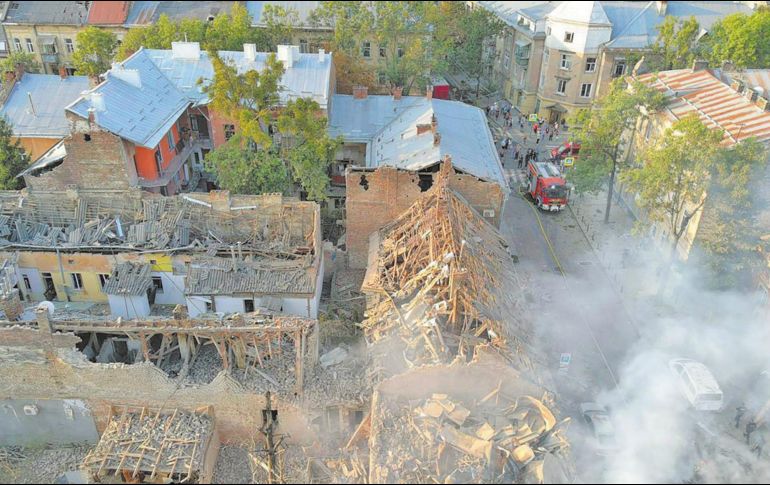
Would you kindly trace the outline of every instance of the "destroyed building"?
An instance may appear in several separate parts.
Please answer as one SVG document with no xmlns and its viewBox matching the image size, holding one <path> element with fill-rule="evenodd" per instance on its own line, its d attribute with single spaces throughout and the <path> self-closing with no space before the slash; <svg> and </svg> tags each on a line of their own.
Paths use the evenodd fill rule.
<svg viewBox="0 0 770 485">
<path fill-rule="evenodd" d="M 68 302 L 109 302 L 112 314 L 126 318 L 147 317 L 153 304 L 184 305 L 192 317 L 209 312 L 251 312 L 260 308 L 312 318 L 317 317 L 324 271 L 321 244 L 319 207 L 313 202 L 303 202 L 276 194 L 253 196 L 235 196 L 226 191 L 164 197 L 137 190 L 119 193 L 35 192 L 0 192 L 0 257 L 14 258 L 21 296 L 28 301 L 53 300 Z"/>
<path fill-rule="evenodd" d="M 433 187 L 396 219 L 370 236 L 368 264 L 362 290 L 367 296 L 366 318 L 361 324 L 367 342 L 373 346 L 372 353 L 379 353 L 378 348 L 387 349 L 381 361 L 386 374 L 395 374 L 414 366 L 448 364 L 456 358 L 468 361 L 477 345 L 490 343 L 518 369 L 535 371 L 542 359 L 533 348 L 534 331 L 524 317 L 522 292 L 510 290 L 518 287 L 516 269 L 506 243 L 495 227 L 483 219 L 451 185 L 453 171 L 451 161 L 445 161 Z M 395 354 L 403 357 L 397 359 L 390 357 Z"/>
</svg>

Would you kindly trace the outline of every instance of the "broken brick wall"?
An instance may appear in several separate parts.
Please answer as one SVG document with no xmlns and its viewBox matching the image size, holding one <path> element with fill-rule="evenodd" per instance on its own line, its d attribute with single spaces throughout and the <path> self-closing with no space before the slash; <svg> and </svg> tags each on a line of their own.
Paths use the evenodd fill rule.
<svg viewBox="0 0 770 485">
<path fill-rule="evenodd" d="M 346 175 L 346 238 L 349 264 L 351 268 L 364 269 L 367 264 L 369 244 L 369 235 L 395 219 L 415 203 L 424 191 L 429 189 L 438 173 L 420 173 L 387 167 L 382 167 L 373 170 L 351 168 Z M 500 214 L 504 201 L 504 195 L 501 187 L 497 184 L 483 181 L 474 176 L 455 173 L 450 178 L 449 186 L 465 198 L 473 208 L 483 215 L 485 210 L 494 210 L 494 215 L 484 219 L 499 228 Z"/>
<path fill-rule="evenodd" d="M 202 385 L 181 385 L 153 364 L 145 363 L 130 365 L 116 363 L 110 364 L 94 364 L 73 348 L 80 339 L 72 334 L 44 334 L 42 330 L 14 327 L 0 328 L 0 399 L 78 399 L 85 402 L 91 411 L 99 431 L 103 432 L 108 420 L 110 406 L 144 406 L 168 409 L 178 408 L 191 411 L 204 406 L 212 406 L 222 442 L 250 445 L 262 422 L 261 412 L 265 405 L 265 396 L 245 389 L 236 381 L 222 372 L 212 382 Z M 274 395 L 274 409 L 278 409 L 278 433 L 289 433 L 295 443 L 311 442 L 315 437 L 300 409 L 279 399 L 276 403 Z"/>
<path fill-rule="evenodd" d="M 67 155 L 62 164 L 37 176 L 28 175 L 23 178 L 31 191 L 64 190 L 72 187 L 85 190 L 125 190 L 132 186 L 136 186 L 138 181 L 133 157 L 134 149 L 132 144 L 109 132 L 97 129 L 81 118 L 68 114 L 73 130 L 70 136 L 64 139 Z"/>
</svg>

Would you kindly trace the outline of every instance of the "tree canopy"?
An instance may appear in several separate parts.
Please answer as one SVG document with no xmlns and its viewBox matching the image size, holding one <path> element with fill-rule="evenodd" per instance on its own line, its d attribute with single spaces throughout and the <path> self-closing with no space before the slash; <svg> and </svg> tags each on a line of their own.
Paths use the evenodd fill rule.
<svg viewBox="0 0 770 485">
<path fill-rule="evenodd" d="M 73 64 L 79 73 L 83 75 L 94 76 L 101 74 L 108 70 L 114 57 L 117 46 L 117 37 L 112 32 L 92 26 L 89 26 L 77 34 L 76 39 L 77 46 L 72 56 Z"/>
<path fill-rule="evenodd" d="M 204 88 L 210 97 L 212 109 L 237 122 L 242 135 L 239 139 L 239 152 L 228 143 L 227 154 L 215 156 L 212 165 L 221 186 L 229 189 L 231 183 L 240 189 L 244 188 L 238 180 L 237 171 L 255 160 L 248 152 L 269 153 L 260 155 L 258 161 L 264 165 L 272 166 L 273 162 L 267 163 L 265 157 L 277 157 L 284 165 L 284 170 L 290 179 L 299 184 L 311 200 L 324 200 L 329 185 L 328 168 L 339 145 L 339 141 L 330 139 L 326 131 L 327 121 L 317 102 L 303 98 L 289 101 L 285 107 L 279 107 L 279 82 L 284 72 L 283 64 L 277 60 L 275 54 L 270 55 L 263 70 L 238 73 L 236 67 L 219 58 L 216 52 L 210 53 L 214 69 L 214 80 Z M 278 147 L 273 146 L 273 132 L 271 125 L 277 127 L 281 142 Z M 257 190 L 261 185 L 250 182 L 249 186 Z"/>
<path fill-rule="evenodd" d="M 580 160 L 576 164 L 570 178 L 578 192 L 596 192 L 609 182 L 608 201 L 604 220 L 608 220 L 615 176 L 618 168 L 623 168 L 624 162 L 621 151 L 623 135 L 633 128 L 642 111 L 649 113 L 659 109 L 664 103 L 664 96 L 655 90 L 639 82 L 634 83 L 629 90 L 622 78 L 613 81 L 607 93 L 596 100 L 591 109 L 577 110 L 570 123 L 574 128 L 573 138 L 581 142 Z"/>
<path fill-rule="evenodd" d="M 20 64 L 24 67 L 24 72 L 37 73 L 41 72 L 41 66 L 36 60 L 34 54 L 16 51 L 10 53 L 7 57 L 0 62 L 0 68 L 2 72 L 15 71 L 17 65 Z"/>
<path fill-rule="evenodd" d="M 672 16 L 667 16 L 661 24 L 657 26 L 658 34 L 656 41 L 651 47 L 652 54 L 648 59 L 653 70 L 667 70 L 691 67 L 693 62 L 698 56 L 699 50 L 698 42 L 700 34 L 700 26 L 694 17 L 684 20 L 678 20 Z"/>
<path fill-rule="evenodd" d="M 271 5 L 266 5 L 262 13 L 263 26 L 252 27 L 252 18 L 246 7 L 238 2 L 234 2 L 230 13 L 220 13 L 210 22 L 194 19 L 185 19 L 174 21 L 164 14 L 160 16 L 157 22 L 149 26 L 130 28 L 118 50 L 117 59 L 123 60 L 142 47 L 154 49 L 171 49 L 171 42 L 180 41 L 199 42 L 204 50 L 220 50 L 243 51 L 243 44 L 254 43 L 259 51 L 275 51 L 278 44 L 289 41 L 295 25 L 298 23 L 298 15 L 295 9 Z"/>
<path fill-rule="evenodd" d="M 718 163 L 723 157 L 720 145 L 723 136 L 721 131 L 708 129 L 697 116 L 690 116 L 676 122 L 650 147 L 642 153 L 641 163 L 630 168 L 623 176 L 630 189 L 637 194 L 636 204 L 648 215 L 642 224 L 662 224 L 670 237 L 672 260 L 680 239 L 687 231 L 691 218 L 701 210 L 706 201 L 706 194 L 711 180 L 711 176 Z"/>
<path fill-rule="evenodd" d="M 17 139 L 13 135 L 12 127 L 4 119 L 0 118 L 0 189 L 5 190 L 17 190 L 23 188 L 25 185 L 22 178 L 15 178 L 18 174 L 27 168 L 27 155 Z"/>
<path fill-rule="evenodd" d="M 286 167 L 275 149 L 253 150 L 244 141 L 241 135 L 235 135 L 228 142 L 212 151 L 207 155 L 204 162 L 206 169 L 215 175 L 220 186 L 236 194 L 255 194 L 277 192 L 284 193 L 288 190 L 290 182 Z"/>
<path fill-rule="evenodd" d="M 738 68 L 767 68 L 770 64 L 770 13 L 770 9 L 765 7 L 758 9 L 749 15 L 738 13 L 729 15 L 715 23 L 708 34 L 704 39 L 704 56 L 716 66 L 720 66 L 725 61 L 730 61 Z"/>
</svg>

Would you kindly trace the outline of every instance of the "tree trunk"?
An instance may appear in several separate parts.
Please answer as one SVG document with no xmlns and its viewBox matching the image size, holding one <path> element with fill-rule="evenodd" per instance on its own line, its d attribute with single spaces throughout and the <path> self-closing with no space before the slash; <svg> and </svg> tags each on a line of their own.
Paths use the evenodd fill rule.
<svg viewBox="0 0 770 485">
<path fill-rule="evenodd" d="M 614 182 L 615 180 L 617 163 L 615 158 L 613 158 L 608 190 L 605 213 L 604 222 L 605 224 L 609 223 L 613 192 L 614 190 Z"/>
</svg>

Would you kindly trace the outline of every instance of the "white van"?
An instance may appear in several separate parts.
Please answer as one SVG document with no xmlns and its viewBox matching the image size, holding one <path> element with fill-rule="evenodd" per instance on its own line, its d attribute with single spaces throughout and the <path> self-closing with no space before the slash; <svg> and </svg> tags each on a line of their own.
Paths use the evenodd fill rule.
<svg viewBox="0 0 770 485">
<path fill-rule="evenodd" d="M 721 411 L 723 404 L 723 394 L 715 378 L 706 366 L 699 362 L 688 359 L 674 359 L 669 362 L 669 366 L 679 380 L 681 389 L 693 408 L 699 411 Z"/>
</svg>

